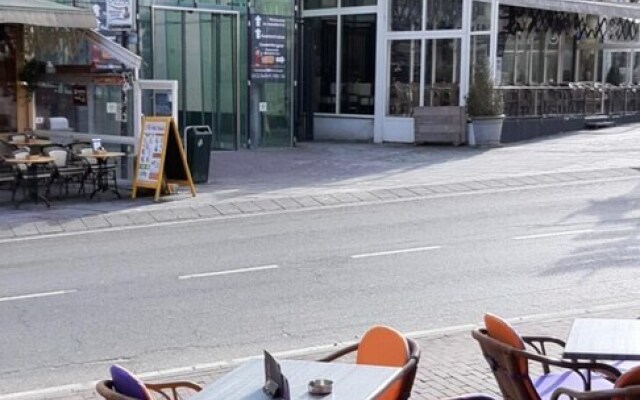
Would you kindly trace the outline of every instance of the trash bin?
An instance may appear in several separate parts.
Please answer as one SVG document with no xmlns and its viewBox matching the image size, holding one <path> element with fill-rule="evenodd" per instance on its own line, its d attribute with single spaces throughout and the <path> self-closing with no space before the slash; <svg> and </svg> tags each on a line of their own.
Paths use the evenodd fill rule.
<svg viewBox="0 0 640 400">
<path fill-rule="evenodd" d="M 206 126 L 190 126 L 185 129 L 185 141 L 187 160 L 194 183 L 207 183 L 209 174 L 211 146 L 213 134 L 210 127 Z"/>
</svg>

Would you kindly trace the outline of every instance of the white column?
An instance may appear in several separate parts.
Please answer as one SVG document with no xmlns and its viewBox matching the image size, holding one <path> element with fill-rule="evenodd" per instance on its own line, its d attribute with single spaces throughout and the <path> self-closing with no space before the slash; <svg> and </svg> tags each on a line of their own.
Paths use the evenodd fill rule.
<svg viewBox="0 0 640 400">
<path fill-rule="evenodd" d="M 494 81 L 498 81 L 496 78 L 498 73 L 502 72 L 497 70 L 498 65 L 497 60 L 497 50 L 499 27 L 499 0 L 493 0 L 492 3 L 491 25 L 490 48 L 490 63 L 493 77 Z"/>
<path fill-rule="evenodd" d="M 388 66 L 389 62 L 388 57 L 387 34 L 388 18 L 389 0 L 378 0 L 377 17 L 376 48 L 376 56 L 375 95 L 374 128 L 374 143 L 382 143 L 384 136 L 384 120 L 386 113 L 388 93 Z"/>
<path fill-rule="evenodd" d="M 461 70 L 459 80 L 460 91 L 459 104 L 461 106 L 466 104 L 466 98 L 468 91 L 470 79 L 469 75 L 470 67 L 470 52 L 472 8 L 473 0 L 464 0 L 463 5 L 463 22 L 462 29 L 463 33 L 461 41 L 460 68 Z"/>
</svg>

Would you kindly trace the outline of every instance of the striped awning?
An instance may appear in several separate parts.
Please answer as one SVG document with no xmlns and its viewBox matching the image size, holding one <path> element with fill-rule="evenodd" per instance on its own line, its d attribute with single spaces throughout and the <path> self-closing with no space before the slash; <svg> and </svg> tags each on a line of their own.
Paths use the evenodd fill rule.
<svg viewBox="0 0 640 400">
<path fill-rule="evenodd" d="M 640 19 L 640 4 L 636 3 L 616 3 L 607 1 L 585 0 L 499 0 L 499 4 L 521 7 L 538 9 L 600 16 L 636 19 Z"/>
<path fill-rule="evenodd" d="M 49 27 L 94 29 L 98 27 L 96 17 L 90 9 L 82 9 L 68 6 L 45 0 L 0 0 L 0 24 L 18 24 Z"/>
</svg>

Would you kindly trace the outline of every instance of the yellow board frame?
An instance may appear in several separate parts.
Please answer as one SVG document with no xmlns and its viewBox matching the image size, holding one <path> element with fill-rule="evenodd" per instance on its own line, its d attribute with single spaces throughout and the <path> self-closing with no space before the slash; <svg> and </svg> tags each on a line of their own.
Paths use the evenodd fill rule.
<svg viewBox="0 0 640 400">
<path fill-rule="evenodd" d="M 159 200 L 163 184 L 180 184 L 184 186 L 189 186 L 192 196 L 196 197 L 196 191 L 182 143 L 176 124 L 172 117 L 144 117 L 142 120 L 140 136 L 137 150 L 135 170 L 132 192 L 132 199 L 137 198 L 137 188 L 145 188 L 155 190 L 154 202 Z M 157 181 L 139 181 L 138 178 L 145 128 L 147 122 L 165 123 L 165 128 L 163 134 L 163 138 L 162 149 L 159 172 Z M 174 143 L 178 146 L 178 150 L 187 179 L 183 180 L 167 179 L 165 175 L 165 163 L 167 151 L 167 147 L 169 143 L 169 135 L 173 135 L 175 140 Z"/>
</svg>

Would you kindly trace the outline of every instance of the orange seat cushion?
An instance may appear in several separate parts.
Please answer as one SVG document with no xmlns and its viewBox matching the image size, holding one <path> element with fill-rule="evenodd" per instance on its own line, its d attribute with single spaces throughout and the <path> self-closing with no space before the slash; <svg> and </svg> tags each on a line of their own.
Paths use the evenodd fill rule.
<svg viewBox="0 0 640 400">
<path fill-rule="evenodd" d="M 504 344 L 520 350 L 525 350 L 525 344 L 521 337 L 509 323 L 503 319 L 493 314 L 487 313 L 484 317 L 484 321 L 487 332 L 490 337 Z M 524 358 L 520 358 L 518 362 L 518 369 L 527 391 L 532 399 L 538 399 L 539 397 L 530 379 L 524 379 L 524 377 L 528 377 L 528 361 Z"/>
<path fill-rule="evenodd" d="M 396 367 L 402 367 L 408 363 L 410 357 L 410 353 L 408 343 L 405 337 L 399 332 L 391 328 L 383 326 L 375 326 L 366 332 L 359 343 L 356 358 L 356 363 L 359 364 Z M 402 379 L 391 385 L 378 399 L 381 400 L 395 400 L 399 398 L 402 390 Z"/>
</svg>

